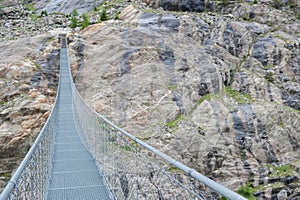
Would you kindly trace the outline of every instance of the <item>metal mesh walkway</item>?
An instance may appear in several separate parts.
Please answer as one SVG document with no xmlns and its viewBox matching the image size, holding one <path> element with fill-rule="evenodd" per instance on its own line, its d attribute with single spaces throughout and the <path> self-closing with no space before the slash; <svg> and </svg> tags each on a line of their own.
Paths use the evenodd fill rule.
<svg viewBox="0 0 300 200">
<path fill-rule="evenodd" d="M 52 200 L 55 199 L 110 199 L 108 190 L 101 172 L 99 170 L 91 154 L 87 150 L 80 139 L 75 126 L 73 115 L 72 96 L 72 92 L 69 68 L 68 64 L 67 49 L 65 48 L 61 48 L 61 71 L 60 78 L 61 80 L 60 85 L 58 107 L 58 114 L 56 122 L 57 131 L 54 137 L 54 153 L 52 163 L 52 169 L 47 198 Z"/>
</svg>

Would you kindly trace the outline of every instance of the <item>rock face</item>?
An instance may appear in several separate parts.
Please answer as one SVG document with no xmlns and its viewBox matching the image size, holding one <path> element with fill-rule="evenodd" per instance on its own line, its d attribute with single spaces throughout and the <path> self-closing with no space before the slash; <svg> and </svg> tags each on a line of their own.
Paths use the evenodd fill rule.
<svg viewBox="0 0 300 200">
<path fill-rule="evenodd" d="M 223 0 L 219 1 L 209 0 L 141 0 L 151 6 L 155 8 L 162 8 L 169 11 L 183 11 L 200 12 L 204 12 L 210 11 L 215 12 L 230 13 L 232 12 L 231 8 L 236 8 L 236 4 L 240 3 L 245 2 L 251 5 L 255 5 L 258 7 L 266 5 L 278 9 L 288 11 L 300 12 L 300 6 L 298 0 L 291 0 L 287 1 L 283 0 L 259 0 L 253 1 L 255 0 L 243 1 L 235 1 Z M 244 6 L 246 5 L 248 4 L 244 4 Z"/>
<path fill-rule="evenodd" d="M 142 0 L 145 2 L 149 5 L 157 8 L 160 7 L 161 7 L 166 10 L 173 11 L 186 11 L 201 12 L 211 10 L 209 11 L 215 10 L 216 12 L 217 6 L 218 4 L 222 4 L 220 3 L 215 1 L 207 0 L 154 0 L 156 1 L 148 0 Z"/>
<path fill-rule="evenodd" d="M 72 36 L 70 45 L 71 59 L 74 70 L 77 65 L 78 56 L 77 45 L 84 43 L 83 64 L 76 75 L 76 83 L 83 96 L 92 107 L 121 127 L 177 159 L 235 190 L 247 183 L 254 188 L 255 196 L 261 199 L 272 199 L 299 198 L 300 140 L 299 84 L 300 78 L 300 43 L 299 36 L 300 24 L 294 13 L 284 12 L 265 5 L 236 4 L 232 9 L 232 15 L 220 15 L 216 13 L 180 13 L 157 11 L 144 12 L 129 5 L 119 16 L 122 21 L 110 21 L 92 26 L 85 30 L 82 38 Z"/>
<path fill-rule="evenodd" d="M 0 189 L 4 186 L 9 179 L 13 170 L 15 170 L 27 152 L 50 113 L 55 97 L 58 80 L 59 52 L 57 49 L 55 36 L 57 33 L 42 35 L 4 43 L 0 44 L 0 99 L 0 164 Z"/>
<path fill-rule="evenodd" d="M 91 10 L 96 7 L 102 4 L 103 0 L 98 1 L 92 0 L 84 0 L 86 1 L 78 0 L 68 0 L 70 1 L 58 0 L 45 1 L 35 0 L 31 0 L 30 3 L 34 3 L 36 8 L 41 11 L 41 10 L 45 10 L 49 13 L 59 12 L 62 13 L 69 14 L 75 9 L 80 13 L 86 12 Z"/>
</svg>

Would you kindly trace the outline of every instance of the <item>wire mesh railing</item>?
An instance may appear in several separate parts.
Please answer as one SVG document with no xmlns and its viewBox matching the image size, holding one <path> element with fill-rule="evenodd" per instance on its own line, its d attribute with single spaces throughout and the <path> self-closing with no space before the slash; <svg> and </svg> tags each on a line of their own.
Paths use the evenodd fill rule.
<svg viewBox="0 0 300 200">
<path fill-rule="evenodd" d="M 38 142 L 33 145 L 33 151 L 29 152 L 22 163 L 13 176 L 1 194 L 0 198 L 1 200 L 12 199 L 43 199 L 46 193 L 47 189 L 49 175 L 50 171 L 51 161 L 51 154 L 50 154 L 53 142 L 51 141 L 53 136 L 52 127 L 48 125 L 44 130 L 42 138 L 41 136 Z"/>
<path fill-rule="evenodd" d="M 104 173 L 110 188 L 116 199 L 198 199 L 218 199 L 224 196 L 230 199 L 244 199 L 244 198 L 221 185 L 220 185 L 208 178 L 157 150 L 112 124 L 102 116 L 93 112 L 85 103 L 78 94 L 73 85 L 74 94 L 74 103 L 75 117 L 77 128 L 85 145 L 91 152 L 95 158 L 99 166 Z"/>
</svg>

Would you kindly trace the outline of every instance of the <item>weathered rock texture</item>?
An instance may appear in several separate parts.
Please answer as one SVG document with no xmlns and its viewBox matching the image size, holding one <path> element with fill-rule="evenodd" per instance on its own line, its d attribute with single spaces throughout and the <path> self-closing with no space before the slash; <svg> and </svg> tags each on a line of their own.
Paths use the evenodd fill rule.
<svg viewBox="0 0 300 200">
<path fill-rule="evenodd" d="M 296 17 L 299 7 L 296 1 L 288 1 L 282 4 L 278 1 L 264 0 L 252 5 L 245 3 L 229 3 L 225 1 L 145 0 L 149 5 L 156 6 L 155 11 L 136 1 L 119 15 L 120 21 L 110 21 L 90 26 L 78 35 L 70 35 L 70 61 L 76 83 L 83 96 L 92 107 L 126 130 L 172 156 L 232 189 L 236 189 L 247 183 L 255 189 L 255 196 L 261 199 L 299 199 L 300 147 L 300 116 L 299 112 L 300 102 L 300 41 L 299 36 L 300 24 Z M 1 37 L 0 58 L 0 127 L 1 161 L 0 172 L 2 184 L 6 181 L 12 170 L 26 152 L 48 115 L 55 95 L 55 88 L 57 81 L 58 52 L 55 41 L 51 35 L 20 39 L 12 42 L 6 41 L 33 35 L 53 29 L 62 28 L 70 24 L 70 17 L 61 14 L 41 15 L 41 11 L 46 10 L 50 12 L 68 12 L 77 8 L 80 12 L 85 12 L 80 1 L 69 1 L 56 6 L 52 3 L 57 1 L 38 1 L 38 10 L 20 6 L 0 8 L 0 31 Z M 111 15 L 118 13 L 118 9 L 107 4 L 107 9 Z M 5 6 L 13 6 L 20 1 L 14 0 L 4 0 Z M 93 24 L 99 19 L 99 12 L 89 15 Z M 202 13 L 189 13 L 180 11 L 210 11 Z M 91 1 L 87 1 L 90 8 L 94 7 Z M 34 1 L 28 0 L 21 2 L 30 3 Z M 127 3 L 122 2 L 121 8 Z"/>
<path fill-rule="evenodd" d="M 102 4 L 103 0 L 96 0 L 98 1 L 92 0 L 84 0 L 86 1 L 78 0 L 67 0 L 69 1 L 61 0 L 52 0 L 48 1 L 32 0 L 27 0 L 28 3 L 34 3 L 36 8 L 40 11 L 45 10 L 50 13 L 57 12 L 66 13 L 64 14 L 69 14 L 74 10 L 76 9 L 79 13 L 82 13 L 87 12 L 98 6 Z"/>
<path fill-rule="evenodd" d="M 14 6 L 24 4 L 32 4 L 39 12 L 43 11 L 47 11 L 49 13 L 59 13 L 70 14 L 72 11 L 76 9 L 79 13 L 87 12 L 98 6 L 102 4 L 103 0 L 83 0 L 85 1 L 79 0 L 70 0 L 66 1 L 62 0 L 46 0 L 48 1 L 40 0 L 1 0 L 0 5 L 1 6 Z M 1 14 L 1 10 L 0 8 L 0 12 Z"/>
<path fill-rule="evenodd" d="M 58 80 L 59 52 L 56 44 L 55 34 L 42 35 L 30 38 L 25 38 L 10 42 L 0 44 L 0 47 L 0 114 L 0 188 L 2 188 L 8 180 L 13 170 L 15 170 L 20 162 L 27 152 L 50 113 L 55 97 Z"/>
<path fill-rule="evenodd" d="M 299 12 L 300 8 L 299 2 L 296 0 L 255 0 L 242 1 L 226 0 L 215 1 L 213 0 L 140 0 L 155 8 L 162 8 L 169 11 L 181 11 L 204 12 L 210 11 L 214 12 L 231 13 L 230 8 L 235 8 L 238 3 L 245 2 L 251 5 L 258 4 L 255 6 L 266 5 L 278 9 L 286 11 L 290 11 Z"/>
<path fill-rule="evenodd" d="M 294 13 L 284 12 L 265 5 L 236 4 L 231 15 L 222 15 L 215 13 L 176 13 L 153 10 L 144 12 L 129 5 L 120 15 L 121 21 L 111 21 L 89 27 L 84 31 L 83 38 L 71 37 L 71 62 L 76 69 L 78 57 L 78 44 L 86 46 L 80 52 L 81 56 L 80 69 L 76 77 L 76 83 L 82 94 L 92 107 L 121 127 L 177 159 L 235 190 L 248 182 L 256 191 L 255 195 L 261 199 L 282 198 L 299 198 L 300 146 L 300 89 L 300 43 L 299 36 L 300 24 Z"/>
<path fill-rule="evenodd" d="M 163 9 L 171 11 L 186 11 L 201 12 L 210 10 L 211 12 L 212 10 L 216 11 L 216 8 L 217 10 L 219 3 L 221 6 L 221 1 L 205 0 L 142 0 L 145 2 L 149 5 L 156 8 L 162 7 Z"/>
</svg>

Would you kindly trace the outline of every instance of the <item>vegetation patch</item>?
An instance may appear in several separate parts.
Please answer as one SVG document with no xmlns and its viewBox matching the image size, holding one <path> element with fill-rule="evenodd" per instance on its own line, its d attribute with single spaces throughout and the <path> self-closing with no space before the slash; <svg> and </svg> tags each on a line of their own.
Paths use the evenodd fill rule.
<svg viewBox="0 0 300 200">
<path fill-rule="evenodd" d="M 176 90 L 177 86 L 178 85 L 168 85 L 167 87 L 168 89 L 174 91 L 172 90 Z"/>
<path fill-rule="evenodd" d="M 34 22 L 40 19 L 42 17 L 40 15 L 34 14 L 30 14 L 30 17 L 33 22 Z"/>
<path fill-rule="evenodd" d="M 41 11 L 40 17 L 47 16 L 48 16 L 48 14 L 46 10 L 42 10 L 44 11 Z"/>
<path fill-rule="evenodd" d="M 183 173 L 181 172 L 183 171 L 178 168 L 174 166 L 171 166 L 168 170 L 169 172 L 176 173 Z"/>
<path fill-rule="evenodd" d="M 11 173 L 1 173 L 0 176 L 8 178 L 11 178 Z"/>
<path fill-rule="evenodd" d="M 113 0 L 111 1 L 104 1 L 103 4 L 97 7 L 94 7 L 94 12 L 100 11 L 104 9 L 108 9 L 112 8 L 117 7 L 117 5 L 122 3 L 124 1 L 122 0 Z"/>
<path fill-rule="evenodd" d="M 267 165 L 268 168 L 273 169 L 273 171 L 270 175 L 270 177 L 274 178 L 277 177 L 288 177 L 293 175 L 293 170 L 290 165 L 275 166 L 271 165 Z"/>
<path fill-rule="evenodd" d="M 269 72 L 265 75 L 265 79 L 270 83 L 274 83 L 275 81 L 274 75 L 273 72 Z"/>
<path fill-rule="evenodd" d="M 70 28 L 76 28 L 78 25 L 78 21 L 76 17 L 74 15 L 73 17 L 72 15 L 71 20 Z"/>
<path fill-rule="evenodd" d="M 103 9 L 101 13 L 100 19 L 102 20 L 100 21 L 107 21 L 109 19 L 106 13 L 106 9 Z"/>
<path fill-rule="evenodd" d="M 78 16 L 79 14 L 77 10 L 78 9 L 74 9 L 71 14 L 73 16 Z"/>
<path fill-rule="evenodd" d="M 71 14 L 71 19 L 70 28 L 74 28 L 78 27 L 78 19 L 77 18 L 79 14 L 77 10 L 75 9 L 74 9 Z"/>
<path fill-rule="evenodd" d="M 114 20 L 119 20 L 119 14 L 117 12 L 114 17 Z"/>
<path fill-rule="evenodd" d="M 148 107 L 150 107 L 150 103 L 148 102 L 143 102 L 142 105 Z"/>
<path fill-rule="evenodd" d="M 32 62 L 34 66 L 35 66 L 37 70 L 41 70 L 42 69 L 40 65 L 32 59 L 30 58 L 28 58 L 30 62 Z"/>
<path fill-rule="evenodd" d="M 268 188 L 276 189 L 277 188 L 286 188 L 286 186 L 281 182 L 276 182 L 274 183 L 273 183 L 265 185 L 260 185 L 254 188 L 255 191 L 263 191 Z"/>
<path fill-rule="evenodd" d="M 192 109 L 191 113 L 193 113 L 193 111 L 195 111 L 205 100 L 209 100 L 213 97 L 212 96 L 211 94 L 207 94 L 205 95 L 200 98 Z"/>
<path fill-rule="evenodd" d="M 291 8 L 296 8 L 298 5 L 297 0 L 288 0 L 288 4 L 290 7 Z"/>
<path fill-rule="evenodd" d="M 233 89 L 229 86 L 226 86 L 220 93 L 222 94 L 220 95 L 224 94 L 234 99 L 239 103 L 244 104 L 250 103 L 252 100 L 251 96 L 248 94 L 239 92 L 239 91 Z"/>
<path fill-rule="evenodd" d="M 266 69 L 271 69 L 275 67 L 272 65 L 267 65 L 263 67 Z"/>
<path fill-rule="evenodd" d="M 172 121 L 167 122 L 166 126 L 171 129 L 175 129 L 179 127 L 178 126 L 177 123 L 182 120 L 185 119 L 184 115 L 178 115 L 180 116 L 176 117 L 176 119 Z"/>
<path fill-rule="evenodd" d="M 36 10 L 33 3 L 29 4 L 24 4 L 24 8 L 27 10 L 34 12 L 36 11 Z"/>
<path fill-rule="evenodd" d="M 30 98 L 27 93 L 20 93 L 19 96 L 20 99 L 26 99 L 26 100 L 30 99 Z"/>
<path fill-rule="evenodd" d="M 81 24 L 81 28 L 84 29 L 88 26 L 90 25 L 89 17 L 87 13 L 83 13 L 82 16 L 82 20 L 83 20 Z"/>
<path fill-rule="evenodd" d="M 241 18 L 245 21 L 251 21 L 251 19 L 247 16 L 245 15 Z"/>
<path fill-rule="evenodd" d="M 5 106 L 8 102 L 9 101 L 2 100 L 0 104 L 2 105 L 0 106 Z"/>
<path fill-rule="evenodd" d="M 250 95 L 246 93 L 242 93 L 238 91 L 233 89 L 229 86 L 224 87 L 222 90 L 215 94 L 206 94 L 206 95 L 201 97 L 198 101 L 193 108 L 190 113 L 191 114 L 206 100 L 216 99 L 220 99 L 222 100 L 224 95 L 225 95 L 234 99 L 239 103 L 244 104 L 246 104 L 251 103 L 252 99 Z"/>
<path fill-rule="evenodd" d="M 54 41 L 55 39 L 56 38 L 52 36 L 48 38 L 47 41 L 49 43 Z"/>
<path fill-rule="evenodd" d="M 249 183 L 244 186 L 241 186 L 237 191 L 237 193 L 241 195 L 249 200 L 256 200 L 256 197 L 252 194 L 254 193 L 254 189 Z"/>
<path fill-rule="evenodd" d="M 137 142 L 132 142 L 131 144 L 131 148 L 133 148 L 135 150 L 139 149 L 140 146 L 139 145 Z"/>
<path fill-rule="evenodd" d="M 131 147 L 128 145 L 123 145 L 125 146 L 120 146 L 120 148 L 126 151 L 131 151 Z"/>
</svg>

